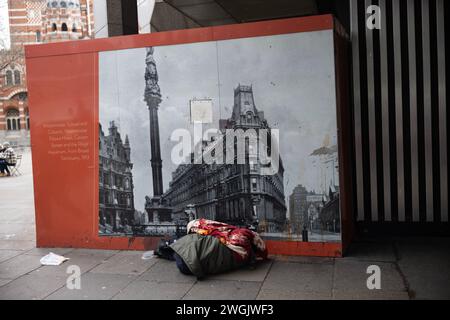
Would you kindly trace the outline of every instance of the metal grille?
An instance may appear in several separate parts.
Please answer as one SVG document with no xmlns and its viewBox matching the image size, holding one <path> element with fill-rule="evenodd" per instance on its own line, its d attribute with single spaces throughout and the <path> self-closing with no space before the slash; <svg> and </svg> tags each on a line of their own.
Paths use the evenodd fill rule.
<svg viewBox="0 0 450 320">
<path fill-rule="evenodd" d="M 46 8 L 46 1 L 44 0 L 36 0 L 32 1 L 28 0 L 27 2 L 26 0 L 26 6 L 28 22 L 29 25 L 36 25 L 40 26 L 42 22 L 41 12 Z"/>
<path fill-rule="evenodd" d="M 449 86 L 449 69 L 450 61 L 446 61 L 449 51 L 449 0 L 350 0 L 354 116 L 355 170 L 357 221 L 372 223 L 448 223 L 448 129 L 449 113 L 447 109 Z M 371 30 L 365 26 L 370 13 L 365 12 L 369 5 L 378 5 L 381 10 L 381 29 Z"/>
</svg>

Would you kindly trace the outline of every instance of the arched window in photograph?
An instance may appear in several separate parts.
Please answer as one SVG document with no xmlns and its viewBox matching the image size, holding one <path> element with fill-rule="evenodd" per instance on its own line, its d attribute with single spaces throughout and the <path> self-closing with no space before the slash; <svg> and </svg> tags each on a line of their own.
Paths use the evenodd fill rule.
<svg viewBox="0 0 450 320">
<path fill-rule="evenodd" d="M 53 23 L 52 26 L 52 30 L 53 32 L 57 31 L 57 27 L 56 23 Z"/>
<path fill-rule="evenodd" d="M 77 29 L 76 24 L 73 24 L 72 28 L 72 32 L 75 32 L 73 33 L 77 32 Z"/>
<path fill-rule="evenodd" d="M 253 116 L 251 112 L 248 112 L 247 115 L 247 123 L 252 123 Z"/>
<path fill-rule="evenodd" d="M 67 32 L 68 30 L 67 24 L 66 23 L 62 23 L 61 29 L 63 32 Z"/>
<path fill-rule="evenodd" d="M 6 73 L 6 85 L 12 85 L 13 83 L 13 74 L 11 70 L 7 70 Z"/>
<path fill-rule="evenodd" d="M 15 85 L 19 85 L 21 82 L 21 75 L 19 70 L 15 70 L 14 73 L 14 83 Z"/>
<path fill-rule="evenodd" d="M 11 109 L 6 112 L 7 131 L 13 131 L 20 130 L 20 114 L 18 110 L 16 109 Z"/>
</svg>

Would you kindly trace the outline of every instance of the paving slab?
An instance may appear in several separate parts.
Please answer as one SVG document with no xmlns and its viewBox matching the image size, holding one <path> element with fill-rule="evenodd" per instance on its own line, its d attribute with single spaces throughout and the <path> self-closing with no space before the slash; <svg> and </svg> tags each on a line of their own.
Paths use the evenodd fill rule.
<svg viewBox="0 0 450 320">
<path fill-rule="evenodd" d="M 0 240 L 16 240 L 35 241 L 35 231 L 33 230 L 28 230 L 30 231 L 26 231 L 18 233 L 0 233 Z"/>
<path fill-rule="evenodd" d="M 396 257 L 393 242 L 357 242 L 351 244 L 345 256 L 345 259 L 353 259 L 367 261 L 396 262 Z"/>
<path fill-rule="evenodd" d="M 0 280 L 0 287 L 1 287 L 11 282 L 13 280 L 1 279 Z"/>
<path fill-rule="evenodd" d="M 448 239 L 421 238 L 421 239 L 411 238 L 413 239 L 403 239 L 397 242 L 397 246 L 400 258 L 398 264 L 401 271 L 404 275 L 408 284 L 411 296 L 416 299 L 450 299 L 450 244 Z"/>
<path fill-rule="evenodd" d="M 307 292 L 295 290 L 282 290 L 262 289 L 257 296 L 257 300 L 327 300 L 331 299 L 331 292 Z"/>
<path fill-rule="evenodd" d="M 43 257 L 51 252 L 52 252 L 59 255 L 63 255 L 63 256 L 74 250 L 73 248 L 34 248 L 23 253 L 26 255 L 31 255 Z"/>
<path fill-rule="evenodd" d="M 119 252 L 121 251 L 117 250 L 111 250 L 91 249 L 87 249 L 81 248 L 83 249 L 73 249 L 71 252 L 71 253 L 81 255 L 90 255 L 101 256 L 104 258 L 109 258 L 118 253 Z"/>
<path fill-rule="evenodd" d="M 4 262 L 0 263 L 0 279 L 15 279 L 32 271 L 40 267 L 41 265 L 38 257 L 32 256 L 23 255 L 19 255 Z"/>
<path fill-rule="evenodd" d="M 288 262 L 275 261 L 262 287 L 263 290 L 290 290 L 308 293 L 313 292 L 318 293 L 329 294 L 331 293 L 332 285 L 333 265 L 327 264 L 308 264 Z"/>
<path fill-rule="evenodd" d="M 136 275 L 140 275 L 146 271 L 156 263 L 158 262 L 157 257 L 147 260 L 142 260 L 142 252 L 133 252 L 123 251 L 125 252 L 120 252 L 108 259 L 104 261 L 89 272 L 96 273 L 115 274 Z"/>
<path fill-rule="evenodd" d="M 0 263 L 10 259 L 14 257 L 24 253 L 23 251 L 19 250 L 0 250 Z"/>
<path fill-rule="evenodd" d="M 5 236 L 8 235 L 10 236 L 8 238 L 14 237 L 21 234 L 33 233 L 35 232 L 35 228 L 34 224 L 29 221 L 26 223 L 14 223 L 1 221 L 4 223 L 0 223 L 0 234 L 4 236 L 0 238 L 0 240 L 7 240 Z M 0 220 L 2 216 L 3 215 L 0 215 Z M 5 210 L 7 209 L 3 209 L 1 210 Z M 34 215 L 34 211 L 33 209 L 33 213 Z"/>
<path fill-rule="evenodd" d="M 6 210 L 4 211 L 8 213 L 7 217 L 6 215 L 0 215 L 0 223 L 5 224 L 19 224 L 31 226 L 33 225 L 35 221 L 34 218 L 23 214 L 24 211 L 32 212 L 34 215 L 34 208 L 32 207 L 27 207 L 21 208 L 19 204 L 17 207 L 0 207 L 1 210 Z"/>
<path fill-rule="evenodd" d="M 30 275 L 26 275 L 16 280 L 12 281 L 5 285 L 0 288 L 0 300 L 39 300 L 44 298 L 59 288 L 65 285 L 65 280 L 57 277 L 38 277 Z"/>
<path fill-rule="evenodd" d="M 140 276 L 139 280 L 143 280 L 160 282 L 183 283 L 193 283 L 196 281 L 196 277 L 191 275 L 185 275 L 180 272 L 176 266 L 175 261 L 170 261 L 162 259 L 157 258 L 155 264 L 147 271 Z"/>
<path fill-rule="evenodd" d="M 209 280 L 196 282 L 189 292 L 182 298 L 185 300 L 252 300 L 256 299 L 262 283 L 260 282 L 235 281 L 215 280 Z"/>
<path fill-rule="evenodd" d="M 288 262 L 292 262 L 310 264 L 327 264 L 332 265 L 334 262 L 334 258 L 320 257 L 316 257 L 296 256 L 290 256 L 272 255 L 271 258 L 277 261 Z"/>
<path fill-rule="evenodd" d="M 350 296 L 371 296 L 376 297 L 385 294 L 386 296 L 395 292 L 407 292 L 403 279 L 395 263 L 362 261 L 343 259 L 337 259 L 335 263 L 333 291 L 336 297 L 343 293 L 347 293 Z M 370 274 L 367 274 L 367 268 L 371 265 L 376 265 L 380 267 L 381 275 L 381 289 L 369 290 L 367 286 L 367 280 Z"/>
<path fill-rule="evenodd" d="M 209 279 L 216 280 L 226 280 L 247 281 L 251 281 L 260 282 L 264 281 L 273 262 L 272 260 L 267 260 L 269 261 L 260 262 L 256 264 L 254 268 L 246 267 L 236 270 L 221 274 L 213 275 L 208 276 L 208 281 Z"/>
<path fill-rule="evenodd" d="M 119 275 L 87 273 L 81 276 L 81 289 L 68 289 L 66 285 L 45 298 L 48 300 L 106 300 L 110 299 L 122 289 L 126 287 L 129 283 L 135 279 L 135 277 L 130 275 Z"/>
<path fill-rule="evenodd" d="M 140 280 L 132 282 L 125 288 L 120 291 L 112 300 L 178 300 L 182 298 L 192 287 L 192 283 L 185 283 L 163 282 L 151 281 Z"/>
<path fill-rule="evenodd" d="M 16 250 L 27 251 L 31 249 L 36 247 L 36 242 L 33 240 L 0 240 L 0 250 L 6 249 L 7 250 Z"/>
<path fill-rule="evenodd" d="M 79 254 L 70 252 L 64 256 L 70 259 L 58 266 L 41 266 L 37 269 L 30 273 L 35 276 L 56 276 L 67 279 L 68 275 L 67 271 L 69 266 L 74 265 L 78 266 L 82 274 L 89 271 L 104 261 L 106 257 L 102 256 Z M 29 255 L 29 257 L 36 257 L 39 261 L 40 257 Z"/>
</svg>

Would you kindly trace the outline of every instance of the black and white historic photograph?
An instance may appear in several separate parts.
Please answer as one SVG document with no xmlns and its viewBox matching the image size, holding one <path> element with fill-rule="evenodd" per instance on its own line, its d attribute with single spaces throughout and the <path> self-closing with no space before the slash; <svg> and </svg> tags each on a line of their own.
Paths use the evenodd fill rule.
<svg viewBox="0 0 450 320">
<path fill-rule="evenodd" d="M 105 236 L 180 236 L 186 233 L 186 225 L 191 219 L 203 218 L 251 228 L 267 239 L 321 242 L 341 241 L 335 75 L 333 49 L 333 32 L 329 30 L 281 35 L 102 52 L 99 56 L 100 121 L 99 126 L 99 234 Z"/>
</svg>

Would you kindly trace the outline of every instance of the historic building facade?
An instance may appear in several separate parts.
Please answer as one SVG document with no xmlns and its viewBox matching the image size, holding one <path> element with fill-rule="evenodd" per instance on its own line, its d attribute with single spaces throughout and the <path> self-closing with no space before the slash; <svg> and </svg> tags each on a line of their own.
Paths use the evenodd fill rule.
<svg viewBox="0 0 450 320">
<path fill-rule="evenodd" d="M 319 219 L 322 231 L 333 233 L 340 233 L 340 217 L 339 194 L 338 148 L 336 144 L 332 144 L 331 146 L 323 146 L 313 151 L 310 156 L 314 158 L 313 162 L 317 172 L 318 187 L 324 198 L 323 208 L 319 212 Z"/>
<path fill-rule="evenodd" d="M 330 187 L 333 188 L 339 185 L 339 176 L 338 153 L 338 149 L 336 144 L 329 146 L 323 146 L 313 151 L 310 155 L 313 160 L 313 165 L 316 170 L 317 174 L 316 179 L 318 183 L 317 188 L 322 194 L 327 194 Z"/>
<path fill-rule="evenodd" d="M 99 230 L 100 234 L 117 233 L 128 233 L 132 232 L 131 228 L 134 224 L 135 215 L 133 189 L 132 164 L 130 159 L 131 151 L 128 135 L 123 142 L 117 127 L 114 122 L 111 122 L 108 131 L 108 135 L 104 134 L 101 125 L 99 125 Z"/>
<path fill-rule="evenodd" d="M 322 225 L 322 229 L 327 232 L 334 233 L 339 233 L 341 229 L 340 209 L 339 202 L 340 197 L 339 191 L 339 187 L 330 187 L 328 195 L 328 201 L 324 204 L 322 209 L 319 214 L 319 218 Z"/>
<path fill-rule="evenodd" d="M 320 215 L 326 199 L 324 195 L 316 193 L 312 191 L 308 191 L 305 186 L 300 184 L 295 187 L 292 193 L 289 197 L 289 208 L 291 227 L 294 233 L 300 234 L 303 229 L 306 229 L 311 231 L 322 229 Z"/>
<path fill-rule="evenodd" d="M 11 50 L 2 52 L 2 60 L 7 62 L 5 67 L 0 70 L 0 142 L 7 141 L 14 145 L 29 145 L 29 116 L 27 92 L 25 63 L 23 51 L 23 45 L 71 40 L 88 39 L 94 37 L 93 0 L 8 0 L 8 9 L 11 45 Z"/>
<path fill-rule="evenodd" d="M 174 218 L 181 217 L 186 207 L 193 207 L 197 216 L 238 225 L 247 224 L 257 224 L 260 232 L 279 232 L 284 230 L 286 221 L 286 210 L 283 180 L 284 170 L 281 158 L 278 172 L 272 175 L 261 175 L 261 163 L 256 159 L 251 159 L 250 154 L 246 148 L 246 164 L 228 164 L 220 163 L 208 164 L 204 163 L 198 164 L 182 164 L 173 173 L 169 189 L 163 196 L 172 208 Z M 249 129 L 254 129 L 257 134 L 259 129 L 265 129 L 270 130 L 263 112 L 257 110 L 255 106 L 252 87 L 240 85 L 234 90 L 234 104 L 231 118 L 219 121 L 223 135 L 215 141 L 203 142 L 202 156 L 216 149 L 219 143 L 224 152 L 224 159 L 226 156 L 226 139 L 230 137 L 227 129 L 242 129 L 244 132 Z"/>
<path fill-rule="evenodd" d="M 299 185 L 294 188 L 292 193 L 289 197 L 289 209 L 291 226 L 293 230 L 293 232 L 298 233 L 302 230 L 305 223 L 307 219 L 307 210 L 308 208 L 306 199 L 309 194 L 305 187 L 303 185 Z"/>
</svg>

